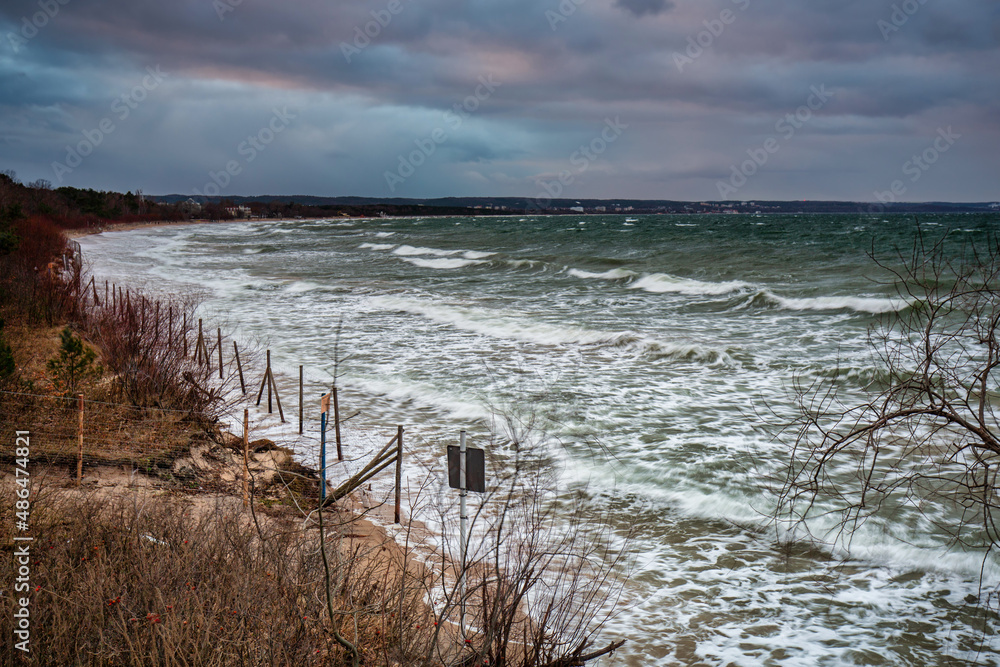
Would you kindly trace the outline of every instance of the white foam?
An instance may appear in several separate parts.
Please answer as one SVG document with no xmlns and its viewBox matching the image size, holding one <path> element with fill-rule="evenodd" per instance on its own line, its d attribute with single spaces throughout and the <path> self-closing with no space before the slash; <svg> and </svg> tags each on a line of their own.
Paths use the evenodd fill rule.
<svg viewBox="0 0 1000 667">
<path fill-rule="evenodd" d="M 638 274 L 630 270 L 626 269 L 617 268 L 600 273 L 595 273 L 577 269 L 569 269 L 568 273 L 573 276 L 578 278 L 585 279 L 618 280 L 630 278 L 637 276 Z"/>
<path fill-rule="evenodd" d="M 358 247 L 363 249 L 380 250 L 387 250 L 395 247 L 396 244 L 384 244 L 370 243 L 366 242 L 359 245 Z"/>
<path fill-rule="evenodd" d="M 497 253 L 461 249 L 447 250 L 425 247 L 417 247 L 409 245 L 401 245 L 392 252 L 402 257 L 426 256 L 445 257 L 450 257 L 456 255 L 461 255 L 464 259 L 471 260 L 480 260 L 494 255 Z M 457 268 L 450 266 L 446 267 L 442 266 L 433 266 L 430 268 Z M 365 244 L 360 247 L 373 247 L 373 244 Z M 416 265 L 423 266 L 421 263 Z"/>
<path fill-rule="evenodd" d="M 653 355 L 695 359 L 714 362 L 733 363 L 725 351 L 714 350 L 694 343 L 656 340 L 631 331 L 600 331 L 572 325 L 553 324 L 531 320 L 527 317 L 498 317 L 493 312 L 480 309 L 453 307 L 407 298 L 381 296 L 372 299 L 371 303 L 387 310 L 398 310 L 420 315 L 436 322 L 448 324 L 460 329 L 496 338 L 518 340 L 544 346 L 575 345 L 632 349 Z"/>
<path fill-rule="evenodd" d="M 462 250 L 446 250 L 423 247 L 416 247 L 409 245 L 401 245 L 393 251 L 395 255 L 404 256 L 416 256 L 427 255 L 445 257 L 460 253 Z"/>
<path fill-rule="evenodd" d="M 484 264 L 484 261 L 467 259 L 451 258 L 425 259 L 414 257 L 404 257 L 403 260 L 418 267 L 436 269 L 452 269 L 461 268 L 472 265 Z"/>
<path fill-rule="evenodd" d="M 746 289 L 750 285 L 742 281 L 712 282 L 706 282 L 693 279 L 683 278 L 663 273 L 655 273 L 644 276 L 633 283 L 630 287 L 634 289 L 640 289 L 653 293 L 675 293 L 689 295 L 721 295 Z"/>
<path fill-rule="evenodd" d="M 903 299 L 864 297 L 836 296 L 803 298 L 791 298 L 779 296 L 768 290 L 761 290 L 741 306 L 746 307 L 761 303 L 774 305 L 787 310 L 809 311 L 850 310 L 875 314 L 898 311 L 908 307 L 912 303 Z"/>
<path fill-rule="evenodd" d="M 286 291 L 290 293 L 303 293 L 322 288 L 323 286 L 311 281 L 295 281 L 286 285 Z"/>
</svg>

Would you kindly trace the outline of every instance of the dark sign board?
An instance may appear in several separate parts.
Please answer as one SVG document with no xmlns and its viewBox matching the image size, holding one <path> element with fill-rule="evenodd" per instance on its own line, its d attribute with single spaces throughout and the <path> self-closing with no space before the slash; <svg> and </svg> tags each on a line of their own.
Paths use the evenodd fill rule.
<svg viewBox="0 0 1000 667">
<path fill-rule="evenodd" d="M 486 489 L 485 484 L 485 459 L 484 450 L 466 447 L 466 486 L 467 490 L 484 493 Z M 449 487 L 460 489 L 460 446 L 448 445 L 448 465 Z"/>
</svg>

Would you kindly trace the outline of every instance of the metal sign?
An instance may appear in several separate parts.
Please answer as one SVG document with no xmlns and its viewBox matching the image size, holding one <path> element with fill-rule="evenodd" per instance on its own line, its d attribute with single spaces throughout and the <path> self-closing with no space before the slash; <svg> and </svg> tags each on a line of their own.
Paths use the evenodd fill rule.
<svg viewBox="0 0 1000 667">
<path fill-rule="evenodd" d="M 321 413 L 328 414 L 330 409 L 330 402 L 331 394 L 327 393 L 321 397 Z"/>
<path fill-rule="evenodd" d="M 482 493 L 486 491 L 485 480 L 485 455 L 483 449 L 473 448 L 466 448 L 466 490 Z M 447 449 L 449 486 L 456 489 L 460 489 L 460 446 L 449 445 Z"/>
</svg>

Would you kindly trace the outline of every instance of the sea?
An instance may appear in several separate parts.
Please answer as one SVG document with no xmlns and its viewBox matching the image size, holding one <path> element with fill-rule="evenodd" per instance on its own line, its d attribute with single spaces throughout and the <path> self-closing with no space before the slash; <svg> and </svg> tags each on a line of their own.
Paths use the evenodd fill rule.
<svg viewBox="0 0 1000 667">
<path fill-rule="evenodd" d="M 949 522 L 949 509 L 914 503 L 928 520 L 897 515 L 898 522 L 864 524 L 848 542 L 787 541 L 771 519 L 778 500 L 771 482 L 789 460 L 790 436 L 780 431 L 796 419 L 795 383 L 833 383 L 846 402 L 860 401 L 878 371 L 867 332 L 911 304 L 898 295 L 893 268 L 911 253 L 916 238 L 942 240 L 954 255 L 1000 231 L 999 215 L 688 215 L 579 215 L 251 221 L 172 226 L 98 234 L 80 240 L 96 279 L 197 296 L 200 315 L 267 345 L 284 386 L 294 388 L 300 363 L 317 396 L 336 368 L 345 408 L 369 424 L 405 424 L 419 460 L 436 458 L 466 429 L 473 445 L 488 446 L 497 415 L 531 414 L 540 436 L 556 446 L 554 483 L 612 522 L 612 538 L 629 534 L 630 568 L 618 609 L 601 638 L 629 640 L 605 665 L 1000 665 L 1000 619 L 982 603 L 998 585 L 998 559 L 982 550 L 955 546 L 935 525 Z M 291 412 L 298 397 L 283 398 Z"/>
</svg>

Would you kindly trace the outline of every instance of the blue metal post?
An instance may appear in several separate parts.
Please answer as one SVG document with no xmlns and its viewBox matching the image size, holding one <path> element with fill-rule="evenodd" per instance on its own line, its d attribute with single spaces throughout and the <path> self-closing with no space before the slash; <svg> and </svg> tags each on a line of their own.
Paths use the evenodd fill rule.
<svg viewBox="0 0 1000 667">
<path fill-rule="evenodd" d="M 324 502 L 326 497 L 326 439 L 325 435 L 327 420 L 327 412 L 321 413 L 321 444 L 320 459 L 321 473 L 320 488 L 321 502 Z"/>
</svg>

